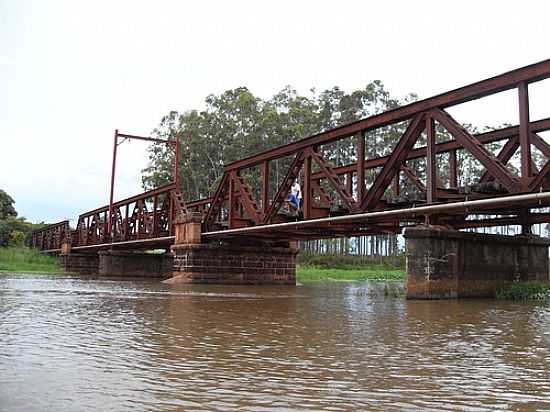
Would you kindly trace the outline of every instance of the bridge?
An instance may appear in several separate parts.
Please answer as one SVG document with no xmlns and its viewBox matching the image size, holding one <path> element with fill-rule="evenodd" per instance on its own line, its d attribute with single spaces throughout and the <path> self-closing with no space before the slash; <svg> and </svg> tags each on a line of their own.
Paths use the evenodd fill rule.
<svg viewBox="0 0 550 412">
<path fill-rule="evenodd" d="M 296 240 L 404 233 L 407 244 L 408 297 L 451 297 L 488 295 L 496 287 L 517 278 L 548 280 L 548 241 L 531 235 L 532 224 L 550 222 L 550 146 L 539 134 L 550 129 L 550 117 L 531 122 L 529 107 L 529 85 L 550 77 L 550 59 L 535 64 L 521 68 L 311 136 L 225 165 L 223 176 L 212 198 L 190 200 L 181 192 L 178 179 L 179 144 L 115 132 L 114 159 L 119 139 L 136 138 L 175 145 L 176 153 L 172 183 L 116 202 L 111 198 L 109 204 L 81 214 L 74 230 L 64 221 L 33 232 L 32 246 L 45 252 L 64 256 L 66 267 L 86 271 L 135 273 L 135 268 L 146 268 L 189 282 L 295 284 Z M 448 112 L 449 108 L 509 90 L 516 90 L 519 124 L 476 134 L 472 133 Z M 367 158 L 366 151 L 375 133 L 401 133 L 394 148 L 383 155 Z M 461 152 L 467 153 L 485 169 L 478 181 L 461 184 L 461 173 L 457 159 Z M 513 237 L 467 233 L 459 229 L 500 226 L 521 225 L 522 236 Z M 302 181 L 303 204 L 298 214 L 286 211 L 285 200 L 295 179 Z M 346 148 L 351 162 L 341 165 L 334 156 L 335 145 Z M 136 252 L 161 248 L 169 252 L 164 256 Z M 412 165 L 421 163 L 426 176 L 419 176 Z M 499 147 L 496 155 L 489 147 Z"/>
</svg>

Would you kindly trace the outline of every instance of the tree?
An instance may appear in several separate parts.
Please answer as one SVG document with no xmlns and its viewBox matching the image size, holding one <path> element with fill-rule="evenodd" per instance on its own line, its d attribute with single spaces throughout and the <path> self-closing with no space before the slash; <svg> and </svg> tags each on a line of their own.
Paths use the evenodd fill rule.
<svg viewBox="0 0 550 412">
<path fill-rule="evenodd" d="M 14 201 L 5 191 L 0 189 L 0 220 L 4 220 L 10 217 L 16 217 L 17 213 L 14 207 Z"/>
</svg>

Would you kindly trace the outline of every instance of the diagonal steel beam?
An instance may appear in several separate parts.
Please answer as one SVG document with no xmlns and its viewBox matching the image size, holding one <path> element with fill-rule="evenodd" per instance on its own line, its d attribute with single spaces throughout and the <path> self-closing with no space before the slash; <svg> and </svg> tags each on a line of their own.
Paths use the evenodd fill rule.
<svg viewBox="0 0 550 412">
<path fill-rule="evenodd" d="M 332 167 L 325 161 L 319 153 L 311 148 L 306 149 L 306 156 L 310 156 L 315 162 L 319 167 L 324 176 L 334 188 L 346 206 L 350 211 L 357 211 L 357 206 L 355 202 L 351 193 L 345 188 L 340 179 L 334 171 Z"/>
<path fill-rule="evenodd" d="M 446 112 L 440 109 L 435 109 L 430 112 L 433 117 L 454 136 L 457 141 L 473 155 L 476 159 L 480 161 L 487 170 L 505 187 L 512 193 L 521 191 L 518 179 L 513 176 L 502 163 L 488 152 L 476 138 L 466 131 L 464 127 L 460 124 Z"/>
<path fill-rule="evenodd" d="M 331 199 L 330 198 L 327 194 L 326 192 L 321 186 L 317 180 L 311 180 L 311 186 L 313 190 L 313 191 L 319 195 L 321 205 L 325 207 L 330 207 L 332 203 Z"/>
<path fill-rule="evenodd" d="M 210 205 L 207 213 L 203 221 L 207 224 L 212 224 L 220 211 L 222 202 L 228 189 L 229 175 L 226 171 L 223 176 Z"/>
<path fill-rule="evenodd" d="M 497 156 L 498 160 L 505 164 L 509 161 L 520 146 L 518 137 L 517 135 L 511 137 L 505 144 Z M 479 180 L 479 183 L 485 183 L 490 181 L 494 179 L 494 175 L 493 177 L 487 169 Z"/>
<path fill-rule="evenodd" d="M 426 192 L 426 187 L 422 182 L 418 176 L 408 167 L 405 164 L 401 165 L 400 170 L 404 172 L 405 174 L 417 188 L 419 190 L 423 192 Z"/>
<path fill-rule="evenodd" d="M 543 167 L 540 171 L 533 179 L 530 183 L 529 186 L 529 190 L 534 191 L 539 189 L 543 189 L 544 182 L 547 177 L 550 177 L 550 160 L 547 160 L 546 164 Z"/>
<path fill-rule="evenodd" d="M 531 135 L 531 143 L 535 145 L 535 147 L 541 151 L 545 157 L 549 158 L 550 160 L 550 145 L 540 136 L 536 133 L 532 132 Z"/>
<path fill-rule="evenodd" d="M 406 130 L 398 142 L 392 153 L 373 182 L 373 184 L 361 201 L 360 210 L 366 210 L 375 206 L 379 201 L 389 184 L 404 162 L 409 152 L 413 147 L 425 127 L 424 114 L 422 113 L 415 116 L 410 122 Z"/>
<path fill-rule="evenodd" d="M 236 183 L 237 191 L 240 193 L 239 200 L 243 206 L 245 211 L 250 219 L 254 221 L 255 224 L 260 224 L 262 221 L 262 217 L 260 212 L 256 201 L 253 196 L 250 189 L 241 176 L 240 177 L 236 171 L 230 171 L 230 178 Z"/>
</svg>

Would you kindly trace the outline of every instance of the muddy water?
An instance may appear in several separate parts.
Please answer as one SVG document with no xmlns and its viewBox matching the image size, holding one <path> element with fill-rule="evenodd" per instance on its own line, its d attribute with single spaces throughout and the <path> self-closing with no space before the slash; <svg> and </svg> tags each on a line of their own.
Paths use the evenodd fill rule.
<svg viewBox="0 0 550 412">
<path fill-rule="evenodd" d="M 208 286 L 168 287 L 157 282 L 96 280 L 70 278 L 1 276 L 0 280 L 0 411 L 334 411 L 450 410 L 476 411 L 509 410 L 525 411 L 550 410 L 550 304 L 489 301 L 410 301 L 384 295 L 378 283 L 319 284 L 296 287 L 230 287 Z"/>
</svg>

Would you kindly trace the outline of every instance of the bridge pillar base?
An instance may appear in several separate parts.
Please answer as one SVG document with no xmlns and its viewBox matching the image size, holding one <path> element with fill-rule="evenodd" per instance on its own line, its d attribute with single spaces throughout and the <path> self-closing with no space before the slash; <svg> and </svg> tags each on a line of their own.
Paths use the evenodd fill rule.
<svg viewBox="0 0 550 412">
<path fill-rule="evenodd" d="M 296 285 L 296 256 L 299 250 L 292 244 L 285 247 L 265 244 L 250 246 L 227 244 L 177 244 L 170 247 L 174 258 L 174 268 L 173 277 L 164 282 L 173 284 L 186 283 L 200 283 L 246 285 L 264 285 L 271 284 Z"/>
<path fill-rule="evenodd" d="M 63 267 L 65 271 L 69 272 L 73 272 L 84 275 L 94 275 L 98 273 L 99 267 L 99 258 L 98 254 L 94 253 L 65 253 L 60 255 L 60 260 Z"/>
<path fill-rule="evenodd" d="M 508 236 L 455 231 L 436 226 L 419 226 L 405 229 L 406 247 L 407 299 L 437 299 L 494 297 L 497 289 L 517 280 L 534 280 L 550 282 L 549 269 L 548 248 L 550 241 L 534 235 Z"/>
<path fill-rule="evenodd" d="M 173 260 L 171 254 L 159 254 L 130 251 L 107 250 L 109 251 L 99 251 L 99 263 L 98 274 L 101 276 L 126 277 L 166 278 L 171 276 Z"/>
</svg>

